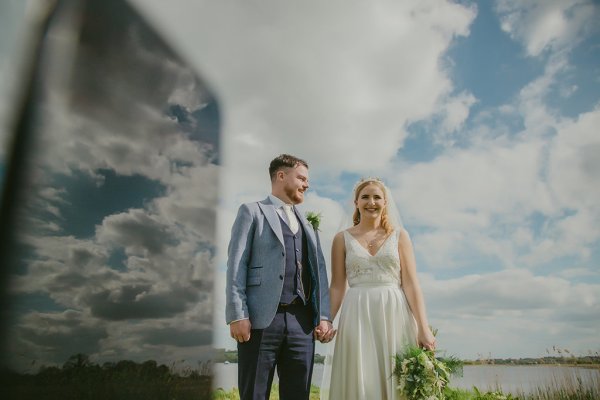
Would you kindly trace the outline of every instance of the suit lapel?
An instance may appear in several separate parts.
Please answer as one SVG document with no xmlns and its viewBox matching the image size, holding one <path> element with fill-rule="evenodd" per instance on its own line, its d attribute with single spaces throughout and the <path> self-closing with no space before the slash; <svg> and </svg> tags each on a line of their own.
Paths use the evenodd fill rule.
<svg viewBox="0 0 600 400">
<path fill-rule="evenodd" d="M 296 215 L 302 225 L 308 248 L 308 269 L 311 279 L 311 284 L 309 287 L 309 297 L 316 299 L 317 297 L 317 293 L 316 289 L 318 286 L 317 272 L 318 258 L 317 247 L 316 234 L 312 226 L 300 213 L 298 209 L 294 207 Z M 313 305 L 317 303 L 313 301 Z"/>
<path fill-rule="evenodd" d="M 281 243 L 284 246 L 284 242 L 283 235 L 281 225 L 277 212 L 276 213 L 275 208 L 268 198 L 261 202 L 257 202 L 271 228 Z"/>
<path fill-rule="evenodd" d="M 301 216 L 297 208 L 295 207 L 294 207 L 296 215 L 298 219 L 302 225 L 304 229 L 305 234 L 308 236 L 309 249 L 311 250 L 313 254 L 316 254 L 316 239 L 314 230 L 312 226 L 303 216 Z"/>
</svg>

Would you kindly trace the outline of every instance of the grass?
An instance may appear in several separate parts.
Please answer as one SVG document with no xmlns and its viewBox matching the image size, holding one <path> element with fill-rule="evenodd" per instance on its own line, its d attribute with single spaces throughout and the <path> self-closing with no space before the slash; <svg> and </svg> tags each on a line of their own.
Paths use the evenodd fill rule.
<svg viewBox="0 0 600 400">
<path fill-rule="evenodd" d="M 600 382 L 596 381 L 594 386 L 590 387 L 584 386 L 580 378 L 576 378 L 576 383 L 571 380 L 560 386 L 549 388 L 538 388 L 534 394 L 522 398 L 528 400 L 536 399 L 547 400 L 593 400 L 600 399 Z"/>
<path fill-rule="evenodd" d="M 446 399 L 449 400 L 595 400 L 600 399 L 600 385 L 595 385 L 595 387 L 585 387 L 579 378 L 576 382 L 563 382 L 563 386 L 545 387 L 538 388 L 534 393 L 528 394 L 516 394 L 504 393 L 500 390 L 484 392 L 475 387 L 471 390 L 448 388 L 445 391 Z M 237 388 L 227 391 L 220 389 L 213 391 L 213 400 L 240 400 Z M 311 388 L 310 400 L 319 400 L 319 388 L 313 385 Z M 273 384 L 270 400 L 279 400 L 278 389 L 278 385 Z"/>
<path fill-rule="evenodd" d="M 538 388 L 534 393 L 528 394 L 507 394 L 500 391 L 483 392 L 474 387 L 472 391 L 457 389 L 446 389 L 447 400 L 596 400 L 600 398 L 600 390 L 596 388 L 587 388 L 582 385 L 576 388 L 563 388 L 559 389 L 553 388 Z"/>
<path fill-rule="evenodd" d="M 238 390 L 239 389 L 235 388 L 228 391 L 222 389 L 218 389 L 213 392 L 213 400 L 240 400 Z M 279 388 L 277 384 L 273 384 L 270 397 L 270 400 L 280 400 L 279 393 Z M 319 388 L 312 384 L 309 400 L 319 400 Z"/>
<path fill-rule="evenodd" d="M 526 395 L 522 394 L 516 395 L 510 394 L 506 394 L 500 391 L 491 391 L 487 392 L 481 391 L 475 387 L 471 390 L 454 389 L 450 388 L 446 390 L 446 399 L 449 400 L 595 400 L 600 399 L 600 390 L 588 388 L 581 386 L 578 388 L 565 389 L 539 388 L 535 393 Z M 227 391 L 220 389 L 213 392 L 213 400 L 240 400 L 237 388 Z M 319 388 L 313 385 L 311 388 L 310 400 L 319 400 Z M 279 400 L 278 389 L 278 385 L 273 385 L 270 400 Z"/>
</svg>

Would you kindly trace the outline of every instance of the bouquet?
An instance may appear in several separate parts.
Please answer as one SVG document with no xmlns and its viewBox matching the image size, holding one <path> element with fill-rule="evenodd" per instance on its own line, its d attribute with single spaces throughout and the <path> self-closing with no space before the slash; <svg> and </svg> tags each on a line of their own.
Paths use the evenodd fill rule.
<svg viewBox="0 0 600 400">
<path fill-rule="evenodd" d="M 441 400 L 445 399 L 444 390 L 449 381 L 450 375 L 462 373 L 462 362 L 455 357 L 441 358 L 435 358 L 435 351 L 411 346 L 407 350 L 404 354 L 397 354 L 395 357 L 395 364 L 393 373 L 396 377 L 398 382 L 398 389 L 410 400 Z"/>
</svg>

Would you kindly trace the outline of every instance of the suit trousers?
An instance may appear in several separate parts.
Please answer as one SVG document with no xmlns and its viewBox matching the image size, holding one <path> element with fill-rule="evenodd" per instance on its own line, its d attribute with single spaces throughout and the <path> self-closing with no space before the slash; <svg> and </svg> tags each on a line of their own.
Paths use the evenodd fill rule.
<svg viewBox="0 0 600 400">
<path fill-rule="evenodd" d="M 248 342 L 238 343 L 238 383 L 241 400 L 268 400 L 270 393 L 276 367 L 279 379 L 279 394 L 281 400 L 305 400 L 309 399 L 311 381 L 313 369 L 315 344 L 313 333 L 313 312 L 311 306 L 299 304 L 280 307 L 270 325 L 264 329 L 251 330 L 251 337 Z"/>
</svg>

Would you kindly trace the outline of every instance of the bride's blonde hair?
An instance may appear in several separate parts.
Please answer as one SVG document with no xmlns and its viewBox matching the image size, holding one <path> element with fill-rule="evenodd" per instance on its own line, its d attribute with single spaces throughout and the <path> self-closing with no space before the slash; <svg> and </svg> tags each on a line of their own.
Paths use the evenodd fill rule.
<svg viewBox="0 0 600 400">
<path fill-rule="evenodd" d="M 359 181 L 355 187 L 354 192 L 354 201 L 356 202 L 361 191 L 367 186 L 373 184 L 380 188 L 384 195 L 384 200 L 386 201 L 386 205 L 383 209 L 381 215 L 381 227 L 385 230 L 387 234 L 390 234 L 394 229 L 389 222 L 388 217 L 388 210 L 387 203 L 388 205 L 387 191 L 386 187 L 380 179 L 376 178 L 366 178 Z M 359 224 L 360 220 L 360 213 L 357 206 L 355 209 L 353 216 L 353 225 L 355 226 Z"/>
</svg>

